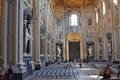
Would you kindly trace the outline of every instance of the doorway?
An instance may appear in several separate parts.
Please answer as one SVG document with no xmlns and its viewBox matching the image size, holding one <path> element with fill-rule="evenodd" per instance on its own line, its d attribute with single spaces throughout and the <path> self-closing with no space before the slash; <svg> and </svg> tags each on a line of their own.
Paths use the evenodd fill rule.
<svg viewBox="0 0 120 80">
<path fill-rule="evenodd" d="M 74 61 L 74 59 L 80 59 L 80 41 L 76 42 L 69 42 L 69 61 Z"/>
</svg>

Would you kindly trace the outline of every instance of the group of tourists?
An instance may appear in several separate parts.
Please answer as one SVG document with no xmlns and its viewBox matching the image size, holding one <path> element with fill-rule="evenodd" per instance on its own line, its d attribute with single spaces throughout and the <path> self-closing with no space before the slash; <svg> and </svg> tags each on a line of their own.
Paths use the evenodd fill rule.
<svg viewBox="0 0 120 80">
<path fill-rule="evenodd" d="M 77 64 L 75 63 L 79 64 L 80 68 L 82 67 L 82 60 L 80 59 L 74 59 L 74 64 Z"/>
<path fill-rule="evenodd" d="M 71 64 L 68 64 L 64 66 L 65 71 L 68 70 L 70 70 L 71 66 Z"/>
<path fill-rule="evenodd" d="M 8 70 L 7 67 L 5 65 L 3 60 L 2 59 L 1 57 L 0 59 L 0 80 L 13 80 L 13 72 L 12 65 L 9 65 Z"/>
</svg>

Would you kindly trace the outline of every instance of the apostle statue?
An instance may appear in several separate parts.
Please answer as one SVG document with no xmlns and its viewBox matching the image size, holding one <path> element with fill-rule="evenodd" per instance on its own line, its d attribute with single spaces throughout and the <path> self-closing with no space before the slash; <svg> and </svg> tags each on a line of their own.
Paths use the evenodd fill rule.
<svg viewBox="0 0 120 80">
<path fill-rule="evenodd" d="M 58 53 L 57 57 L 60 57 L 61 53 L 62 50 L 61 50 L 59 46 L 57 48 L 57 53 Z"/>
<path fill-rule="evenodd" d="M 109 41 L 108 43 L 108 52 L 110 55 L 111 51 L 111 45 Z"/>
<path fill-rule="evenodd" d="M 26 42 L 26 51 L 29 52 L 28 50 L 30 49 L 28 49 L 30 45 L 30 40 L 33 39 L 33 38 L 28 31 L 27 27 L 26 29 L 26 38 L 25 36 L 26 40 L 25 38 Z"/>
<path fill-rule="evenodd" d="M 88 50 L 89 54 L 89 56 L 93 56 L 93 50 L 92 46 L 89 46 Z"/>
</svg>

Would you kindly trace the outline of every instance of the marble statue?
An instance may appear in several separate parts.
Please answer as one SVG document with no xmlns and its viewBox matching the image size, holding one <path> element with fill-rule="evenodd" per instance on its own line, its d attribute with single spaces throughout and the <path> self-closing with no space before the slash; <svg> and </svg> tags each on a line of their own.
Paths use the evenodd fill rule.
<svg viewBox="0 0 120 80">
<path fill-rule="evenodd" d="M 88 51 L 90 56 L 93 56 L 93 49 L 90 45 Z"/>
<path fill-rule="evenodd" d="M 57 51 L 58 53 L 57 57 L 60 57 L 61 53 L 61 51 L 60 47 L 57 47 Z"/>
<path fill-rule="evenodd" d="M 28 41 L 29 40 L 34 38 L 29 34 L 27 27 L 26 29 L 26 34 L 25 41 L 26 39 L 25 43 L 26 47 L 25 45 L 25 49 L 27 49 Z"/>
<path fill-rule="evenodd" d="M 108 44 L 108 53 L 111 53 L 111 45 L 109 41 Z"/>
</svg>

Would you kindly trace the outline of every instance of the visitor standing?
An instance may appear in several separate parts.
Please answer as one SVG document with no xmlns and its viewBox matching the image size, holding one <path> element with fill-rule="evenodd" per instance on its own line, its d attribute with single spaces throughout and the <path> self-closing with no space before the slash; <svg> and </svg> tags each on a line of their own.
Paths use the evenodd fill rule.
<svg viewBox="0 0 120 80">
<path fill-rule="evenodd" d="M 111 78 L 111 69 L 109 65 L 107 65 L 104 70 L 103 73 L 103 79 L 108 80 L 112 79 Z"/>
<path fill-rule="evenodd" d="M 120 63 L 117 68 L 117 78 L 119 78 L 120 76 Z"/>
<path fill-rule="evenodd" d="M 0 80 L 6 80 L 5 73 L 5 67 L 4 62 L 1 58 L 0 61 Z"/>
</svg>

